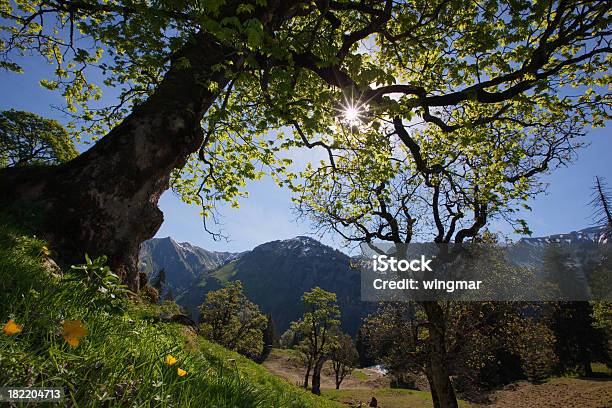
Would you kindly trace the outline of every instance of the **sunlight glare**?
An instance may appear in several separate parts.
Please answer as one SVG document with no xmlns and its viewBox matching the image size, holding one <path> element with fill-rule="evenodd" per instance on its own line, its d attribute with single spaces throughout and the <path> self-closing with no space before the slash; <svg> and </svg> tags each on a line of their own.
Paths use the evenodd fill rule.
<svg viewBox="0 0 612 408">
<path fill-rule="evenodd" d="M 340 111 L 343 121 L 351 126 L 355 126 L 361 124 L 363 117 L 364 112 L 363 110 L 363 106 L 357 104 L 351 103 L 346 103 L 346 105 L 342 106 L 342 110 Z"/>
<path fill-rule="evenodd" d="M 354 107 L 348 107 L 345 111 L 344 115 L 346 120 L 349 122 L 355 122 L 359 120 L 359 110 Z"/>
</svg>

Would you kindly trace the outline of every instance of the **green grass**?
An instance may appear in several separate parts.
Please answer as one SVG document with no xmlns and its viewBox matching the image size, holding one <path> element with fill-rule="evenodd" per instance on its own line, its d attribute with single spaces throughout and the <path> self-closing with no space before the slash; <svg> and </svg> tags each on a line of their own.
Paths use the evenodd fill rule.
<svg viewBox="0 0 612 408">
<path fill-rule="evenodd" d="M 300 353 L 298 350 L 294 349 L 279 348 L 276 348 L 272 349 L 271 354 L 276 355 L 280 357 L 295 359 L 299 361 L 301 361 Z"/>
<path fill-rule="evenodd" d="M 236 261 L 232 261 L 226 265 L 216 271 L 212 276 L 216 278 L 220 283 L 224 284 L 230 281 L 230 279 L 236 275 L 235 265 Z"/>
<path fill-rule="evenodd" d="M 608 367 L 606 364 L 600 363 L 593 363 L 591 364 L 593 373 L 597 375 L 601 375 L 605 376 L 612 377 L 612 368 Z"/>
<path fill-rule="evenodd" d="M 372 397 L 376 397 L 379 405 L 388 408 L 421 408 L 432 407 L 431 396 L 426 392 L 400 389 L 341 389 L 339 390 L 323 390 L 323 396 L 335 401 L 347 402 L 352 400 L 356 402 L 359 401 L 366 403 L 370 402 Z"/>
<path fill-rule="evenodd" d="M 368 376 L 362 371 L 358 369 L 356 369 L 350 374 L 352 375 L 357 379 L 360 381 L 366 381 L 368 380 Z"/>
<path fill-rule="evenodd" d="M 10 319 L 22 325 L 22 332 L 11 336 L 0 331 L 0 386 L 50 386 L 63 387 L 73 407 L 188 407 L 337 407 L 334 403 L 301 390 L 270 374 L 262 367 L 235 353 L 197 337 L 192 330 L 180 325 L 159 322 L 157 318 L 161 310 L 172 311 L 173 304 L 158 306 L 147 303 L 132 295 L 113 299 L 87 285 L 79 271 L 60 271 L 45 263 L 45 243 L 2 218 L 0 222 L 0 328 Z M 81 320 L 88 331 L 75 348 L 67 344 L 62 335 L 62 323 L 66 320 Z M 164 359 L 169 353 L 178 360 L 174 366 L 165 365 Z M 178 367 L 188 372 L 184 377 L 177 376 Z"/>
</svg>

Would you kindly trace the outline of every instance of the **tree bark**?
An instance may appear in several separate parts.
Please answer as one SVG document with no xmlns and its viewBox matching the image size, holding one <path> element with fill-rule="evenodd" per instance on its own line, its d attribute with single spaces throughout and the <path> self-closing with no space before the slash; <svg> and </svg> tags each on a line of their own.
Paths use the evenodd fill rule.
<svg viewBox="0 0 612 408">
<path fill-rule="evenodd" d="M 584 373 L 585 377 L 593 377 L 593 373 L 591 364 L 591 360 L 587 357 L 585 357 L 582 362 L 583 368 Z"/>
<path fill-rule="evenodd" d="M 440 408 L 440 403 L 436 391 L 431 373 L 431 366 L 428 361 L 427 366 L 425 372 L 426 370 L 426 375 L 430 389 L 431 398 L 432 398 L 433 407 L 436 408 Z"/>
<path fill-rule="evenodd" d="M 336 369 L 335 372 L 335 384 L 337 391 L 340 387 L 340 385 L 342 381 L 342 379 L 340 376 L 339 369 Z"/>
<path fill-rule="evenodd" d="M 141 242 L 152 237 L 162 224 L 164 214 L 156 207 L 160 196 L 168 188 L 171 170 L 183 167 L 189 155 L 199 148 L 203 140 L 201 121 L 204 113 L 214 101 L 219 92 L 211 92 L 208 87 L 210 81 L 218 82 L 220 90 L 229 82 L 223 73 L 215 72 L 210 68 L 215 64 L 233 60 L 236 67 L 243 63 L 230 48 L 221 45 L 207 34 L 199 34 L 175 55 L 173 61 L 183 58 L 190 62 L 189 68 L 173 63 L 156 90 L 144 103 L 135 107 L 130 115 L 91 148 L 75 159 L 63 165 L 50 167 L 7 168 L 0 172 L 0 194 L 11 207 L 34 206 L 41 212 L 40 232 L 64 263 L 82 263 L 86 252 L 93 257 L 107 255 L 110 267 L 134 290 L 139 290 L 137 259 Z"/>
<path fill-rule="evenodd" d="M 317 360 L 315 364 L 313 369 L 312 382 L 312 390 L 311 388 L 312 393 L 317 395 L 321 395 L 320 387 L 321 373 L 322 368 L 324 363 L 326 360 L 326 358 L 322 356 Z"/>
<path fill-rule="evenodd" d="M 304 383 L 303 385 L 304 389 L 308 389 L 308 385 L 310 374 L 311 368 L 312 370 L 312 365 L 311 361 L 309 361 L 307 367 L 306 373 L 305 374 Z"/>
<path fill-rule="evenodd" d="M 455 392 L 448 372 L 447 365 L 446 338 L 445 339 L 446 330 L 445 317 L 442 309 L 438 303 L 433 301 L 422 302 L 422 304 L 428 319 L 429 327 L 428 378 L 432 392 L 432 398 L 435 408 L 458 408 L 458 404 Z"/>
<path fill-rule="evenodd" d="M 210 91 L 209 84 L 214 81 L 218 84 L 217 89 L 222 90 L 229 81 L 223 70 L 212 70 L 213 65 L 230 62 L 236 71 L 242 67 L 244 56 L 232 45 L 222 45 L 212 36 L 203 32 L 194 35 L 172 58 L 170 69 L 152 95 L 90 149 L 75 159 L 63 165 L 50 167 L 7 168 L 0 171 L 0 196 L 5 207 L 13 209 L 36 207 L 42 219 L 38 231 L 50 244 L 61 264 L 83 263 L 85 252 L 92 257 L 107 255 L 110 267 L 134 290 L 140 289 L 137 261 L 140 244 L 154 235 L 163 222 L 163 215 L 157 206 L 160 196 L 169 186 L 170 172 L 184 166 L 190 154 L 197 151 L 204 139 L 200 120 L 221 91 Z M 270 0 L 247 17 L 258 17 L 266 30 L 273 30 L 302 9 L 299 2 L 286 2 Z M 236 15 L 240 18 L 248 18 L 235 12 L 239 2 L 228 2 L 220 15 Z"/>
</svg>

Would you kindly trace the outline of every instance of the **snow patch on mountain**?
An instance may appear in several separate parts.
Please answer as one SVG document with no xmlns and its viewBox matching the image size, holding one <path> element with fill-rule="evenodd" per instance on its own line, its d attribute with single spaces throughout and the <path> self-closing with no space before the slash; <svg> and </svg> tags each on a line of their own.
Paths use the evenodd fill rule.
<svg viewBox="0 0 612 408">
<path fill-rule="evenodd" d="M 607 243 L 608 232 L 606 226 L 596 226 L 577 231 L 573 231 L 569 233 L 549 235 L 550 236 L 527 238 L 521 238 L 518 243 L 519 243 L 537 246 L 541 246 L 553 243 L 573 244 L 587 242 Z"/>
</svg>

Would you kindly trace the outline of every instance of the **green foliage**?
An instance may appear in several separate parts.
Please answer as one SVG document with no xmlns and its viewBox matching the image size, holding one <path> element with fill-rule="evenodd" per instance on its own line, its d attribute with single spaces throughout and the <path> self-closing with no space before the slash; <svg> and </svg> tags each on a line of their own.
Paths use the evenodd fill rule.
<svg viewBox="0 0 612 408">
<path fill-rule="evenodd" d="M 482 127 L 466 126 L 450 132 L 442 130 L 436 125 L 428 124 L 407 126 L 402 124 L 377 128 L 370 122 L 361 123 L 356 131 L 342 130 L 342 144 L 334 151 L 334 162 L 308 166 L 299 176 L 302 183 L 294 185 L 295 202 L 301 213 L 314 221 L 315 225 L 328 229 L 351 241 L 376 239 L 406 243 L 416 236 L 450 242 L 462 228 L 481 224 L 478 218 L 504 217 L 521 233 L 529 233 L 528 226 L 516 215 L 526 201 L 544 190 L 538 179 L 539 174 L 572 159 L 572 152 L 581 145 L 582 128 L 590 119 L 575 111 L 554 112 L 532 106 L 523 106 L 517 103 L 502 108 L 508 120 Z M 468 115 L 475 108 L 473 121 L 496 113 L 490 106 L 467 106 L 464 113 Z M 397 136 L 404 127 L 410 132 L 402 136 Z M 413 151 L 406 146 L 407 140 L 414 144 Z"/>
<path fill-rule="evenodd" d="M 263 331 L 262 341 L 263 343 L 263 350 L 257 358 L 257 362 L 261 362 L 265 361 L 270 354 L 273 347 L 278 347 L 278 340 L 275 327 L 274 321 L 271 314 L 266 314 L 266 324 Z"/>
<path fill-rule="evenodd" d="M 105 256 L 99 257 L 92 261 L 86 253 L 84 264 L 74 265 L 71 268 L 74 273 L 72 277 L 66 279 L 66 281 L 72 281 L 80 285 L 83 289 L 75 291 L 83 296 L 80 300 L 81 304 L 94 310 L 103 309 L 112 309 L 120 307 L 118 296 L 128 291 L 126 286 L 121 284 L 121 278 L 112 272 L 109 267 L 105 265 L 107 260 Z M 87 298 L 89 301 L 89 306 L 87 303 Z"/>
<path fill-rule="evenodd" d="M 37 164 L 57 164 L 65 162 L 77 156 L 78 154 L 66 130 L 56 121 L 43 118 L 33 113 L 13 110 L 0 112 L 0 167 L 13 167 Z"/>
<path fill-rule="evenodd" d="M 316 286 L 310 291 L 304 293 L 302 300 L 304 311 L 302 318 L 292 326 L 294 331 L 299 333 L 302 339 L 300 346 L 315 360 L 322 354 L 326 353 L 329 348 L 333 334 L 333 330 L 339 326 L 340 322 L 340 311 L 336 303 L 336 294 L 328 292 Z"/>
<path fill-rule="evenodd" d="M 228 283 L 224 288 L 207 293 L 204 303 L 200 307 L 200 313 L 201 333 L 206 337 L 228 348 L 255 359 L 261 354 L 264 348 L 263 334 L 267 324 L 266 316 L 261 313 L 258 306 L 246 298 L 240 281 L 234 281 Z"/>
<path fill-rule="evenodd" d="M 97 282 L 104 270 L 103 262 L 94 260 L 85 264 L 82 268 L 63 272 L 47 259 L 48 250 L 43 241 L 27 235 L 18 227 L 7 224 L 3 218 L 0 230 L 0 325 L 11 319 L 22 326 L 22 332 L 9 336 L 0 332 L 0 384 L 63 387 L 71 405 L 94 407 L 160 407 L 164 406 L 201 407 L 213 404 L 219 407 L 331 407 L 336 405 L 308 394 L 267 373 L 264 368 L 235 353 L 202 339 L 181 325 L 160 323 L 158 317 L 161 310 L 158 306 L 116 295 L 120 308 L 108 309 L 102 304 L 88 301 L 89 296 L 106 296 L 109 292 L 86 288 L 76 280 L 77 276 Z M 76 347 L 71 347 L 62 337 L 62 320 L 81 320 L 87 332 Z M 176 365 L 164 364 L 168 353 L 177 359 Z M 181 378 L 176 368 L 184 369 L 188 373 Z"/>
<path fill-rule="evenodd" d="M 495 387 L 526 377 L 532 381 L 540 380 L 553 374 L 558 361 L 555 351 L 556 338 L 554 332 L 544 323 L 529 314 L 543 315 L 540 305 L 521 302 L 446 302 L 442 305 L 446 314 L 447 364 L 453 367 L 455 375 L 454 385 L 460 390 L 470 390 Z M 418 303 L 382 303 L 378 310 L 366 318 L 360 331 L 362 347 L 374 361 L 384 364 L 392 376 L 401 378 L 408 374 L 422 374 L 426 370 L 429 350 L 427 320 Z"/>
<path fill-rule="evenodd" d="M 593 298 L 600 299 L 610 299 L 612 290 L 612 245 L 607 242 L 600 253 L 602 257 L 584 268 L 587 273 L 589 286 L 593 294 Z"/>
<path fill-rule="evenodd" d="M 269 172 L 280 184 L 293 186 L 301 197 L 300 204 L 318 213 L 333 211 L 336 227 L 339 219 L 360 221 L 361 225 L 378 227 L 371 210 L 379 198 L 370 192 L 382 183 L 384 196 L 409 205 L 411 218 L 399 224 L 414 227 L 431 224 L 432 215 L 424 218 L 419 203 L 439 189 L 442 222 L 448 230 L 454 217 L 459 223 L 486 203 L 488 216 L 509 216 L 521 232 L 529 232 L 527 224 L 513 215 L 529 196 L 543 189 L 533 177 L 569 160 L 587 127 L 602 127 L 610 117 L 609 7 L 606 1 L 581 2 L 571 1 L 498 2 L 494 1 L 373 2 L 365 6 L 355 2 L 294 2 L 159 1 L 152 3 L 121 1 L 71 4 L 1 0 L 0 67 L 19 72 L 19 55 L 34 53 L 55 66 L 55 77 L 41 80 L 42 86 L 63 93 L 67 109 L 82 125 L 80 131 L 100 136 L 118 123 L 137 105 L 157 90 L 170 66 L 180 69 L 192 68 L 186 52 L 211 39 L 232 49 L 226 61 L 200 67 L 204 77 L 221 76 L 229 83 L 223 90 L 214 79 L 204 85 L 219 96 L 204 118 L 205 141 L 200 156 L 190 157 L 187 167 L 174 173 L 172 184 L 184 201 L 202 206 L 204 216 L 211 217 L 219 200 L 237 206 L 247 181 Z M 283 152 L 297 146 L 319 149 L 338 164 L 336 176 L 324 162 L 305 171 L 306 185 L 299 187 L 299 170 L 292 169 Z M 113 107 L 97 103 L 104 88 L 117 88 L 119 96 Z M 347 106 L 358 110 L 358 121 L 345 121 Z M 103 83 L 93 83 L 93 71 L 100 71 Z M 331 196 L 331 205 L 321 200 Z"/>
<path fill-rule="evenodd" d="M 295 329 L 295 325 L 290 325 L 290 327 L 280 336 L 279 340 L 279 344 L 281 348 L 285 349 L 289 349 L 295 346 L 296 344 L 296 337 L 297 335 L 294 329 Z"/>
<path fill-rule="evenodd" d="M 309 324 L 313 321 L 319 322 L 317 321 L 329 322 L 329 325 L 335 325 L 340 314 L 339 310 L 335 304 L 336 300 L 336 294 L 324 290 L 318 287 L 314 287 L 309 291 L 304 293 L 302 297 L 302 305 L 305 311 L 302 320 Z"/>
<path fill-rule="evenodd" d="M 511 331 L 515 341 L 511 343 L 512 351 L 521 357 L 521 365 L 527 378 L 533 382 L 541 381 L 550 376 L 554 370 L 558 360 L 554 350 L 555 339 L 555 335 L 545 324 L 537 322 L 527 326 L 518 321 Z"/>
<path fill-rule="evenodd" d="M 340 311 L 336 303 L 336 295 L 314 286 L 310 291 L 304 293 L 302 297 L 302 303 L 304 310 L 302 318 L 296 322 L 292 322 L 291 329 L 300 340 L 296 348 L 300 352 L 302 360 L 307 367 L 307 371 L 304 386 L 307 387 L 309 374 L 312 367 L 313 384 L 312 389 L 313 393 L 320 394 L 320 373 L 324 363 L 328 358 L 335 336 L 335 332 L 340 324 Z M 315 386 L 315 378 L 318 382 Z"/>
<path fill-rule="evenodd" d="M 607 338 L 612 338 L 612 302 L 597 301 L 599 302 L 592 302 L 594 324 L 596 328 L 603 329 L 607 334 Z M 612 356 L 609 357 L 612 359 Z"/>
<path fill-rule="evenodd" d="M 591 362 L 598 362 L 610 363 L 609 349 L 607 333 L 604 328 L 599 327 L 594 319 L 595 314 L 591 302 L 557 302 L 550 304 L 551 312 L 549 327 L 557 338 L 554 349 L 557 356 L 561 372 L 576 372 L 588 376 L 592 375 Z"/>
<path fill-rule="evenodd" d="M 360 351 L 365 354 L 362 358 L 373 362 L 384 364 L 392 376 L 398 377 L 405 372 L 421 372 L 424 368 L 426 348 L 423 342 L 426 338 L 427 332 L 424 328 L 419 330 L 425 318 L 422 311 L 412 303 L 404 302 L 396 303 L 381 303 L 376 311 L 365 318 L 359 332 Z"/>
<path fill-rule="evenodd" d="M 340 332 L 335 334 L 330 347 L 330 353 L 329 357 L 332 363 L 332 367 L 335 373 L 336 389 L 338 389 L 345 377 L 351 374 L 353 370 L 359 363 L 359 355 L 352 339 L 349 335 Z"/>
</svg>

